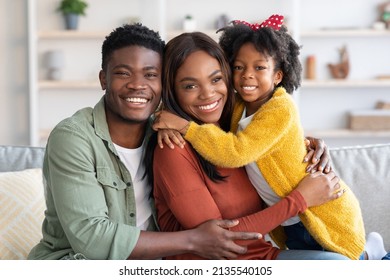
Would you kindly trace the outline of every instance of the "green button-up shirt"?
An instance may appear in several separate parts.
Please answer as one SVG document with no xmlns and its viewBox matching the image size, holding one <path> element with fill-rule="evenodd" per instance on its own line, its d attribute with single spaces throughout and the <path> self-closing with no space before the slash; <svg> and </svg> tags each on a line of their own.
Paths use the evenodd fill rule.
<svg viewBox="0 0 390 280">
<path fill-rule="evenodd" d="M 107 124 L 103 97 L 94 108 L 84 108 L 58 124 L 53 130 L 48 140 L 43 167 L 45 194 L 47 208 L 42 229 L 44 238 L 31 250 L 28 259 L 60 259 L 69 256 L 80 255 L 88 259 L 126 259 L 132 251 L 140 235 L 140 231 L 136 226 L 136 205 L 132 179 L 129 172 L 119 157 L 111 140 Z M 149 230 L 156 230 L 156 223 L 153 223 Z M 154 214 L 154 205 L 151 205 Z"/>
</svg>

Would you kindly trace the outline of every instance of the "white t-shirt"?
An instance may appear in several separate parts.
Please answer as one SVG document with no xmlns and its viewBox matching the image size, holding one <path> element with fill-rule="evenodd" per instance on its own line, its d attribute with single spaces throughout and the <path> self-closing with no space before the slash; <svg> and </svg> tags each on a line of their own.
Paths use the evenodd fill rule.
<svg viewBox="0 0 390 280">
<path fill-rule="evenodd" d="M 251 162 L 245 166 L 246 171 L 250 180 L 260 196 L 265 202 L 269 206 L 273 205 L 279 201 L 280 201 L 280 197 L 276 195 L 264 178 L 259 168 L 258 167 L 256 162 Z M 245 129 L 251 121 L 254 115 L 246 117 L 246 110 L 245 108 L 242 117 L 238 124 L 238 131 L 241 131 Z M 299 222 L 300 220 L 299 216 L 295 216 L 282 223 L 281 225 L 284 226 L 292 225 Z"/>
<path fill-rule="evenodd" d="M 134 149 L 130 149 L 119 146 L 115 144 L 114 145 L 122 162 L 123 162 L 131 174 L 133 185 L 136 203 L 136 215 L 137 227 L 145 231 L 148 227 L 152 218 L 151 200 L 150 195 L 151 195 L 152 187 L 148 183 L 146 177 L 142 178 L 144 174 L 145 170 L 144 166 L 141 162 L 144 148 L 144 143 L 138 148 Z"/>
</svg>

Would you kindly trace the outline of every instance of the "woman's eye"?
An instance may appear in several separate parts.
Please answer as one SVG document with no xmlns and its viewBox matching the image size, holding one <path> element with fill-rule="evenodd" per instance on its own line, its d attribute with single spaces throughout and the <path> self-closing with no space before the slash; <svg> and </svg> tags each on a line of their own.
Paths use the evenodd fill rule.
<svg viewBox="0 0 390 280">
<path fill-rule="evenodd" d="M 185 87 L 184 88 L 188 90 L 193 89 L 196 87 L 194 84 L 188 84 L 183 86 Z"/>
<path fill-rule="evenodd" d="M 216 83 L 222 80 L 222 77 L 218 77 L 213 79 L 213 83 Z"/>
</svg>

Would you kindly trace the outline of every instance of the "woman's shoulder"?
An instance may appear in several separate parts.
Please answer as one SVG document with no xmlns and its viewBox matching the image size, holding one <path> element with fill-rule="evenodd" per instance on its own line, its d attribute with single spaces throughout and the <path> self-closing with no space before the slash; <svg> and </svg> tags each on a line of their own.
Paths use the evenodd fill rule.
<svg viewBox="0 0 390 280">
<path fill-rule="evenodd" d="M 173 149 L 168 147 L 165 143 L 163 148 L 156 146 L 154 153 L 155 160 L 157 157 L 159 161 L 164 161 L 174 159 L 180 157 L 191 158 L 195 158 L 195 152 L 190 143 L 186 141 L 184 147 L 182 148 L 175 144 Z"/>
</svg>

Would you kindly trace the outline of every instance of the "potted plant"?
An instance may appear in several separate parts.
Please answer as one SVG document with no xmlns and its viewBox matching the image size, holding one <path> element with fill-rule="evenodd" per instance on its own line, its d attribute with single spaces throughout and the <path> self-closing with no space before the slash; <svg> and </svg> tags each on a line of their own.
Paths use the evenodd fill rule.
<svg viewBox="0 0 390 280">
<path fill-rule="evenodd" d="M 79 0 L 62 0 L 59 5 L 57 9 L 57 11 L 62 13 L 63 14 L 65 19 L 66 29 L 71 30 L 77 29 L 78 25 L 78 20 L 79 16 L 83 15 L 84 16 L 86 15 L 85 11 L 88 6 L 88 5 L 85 1 Z"/>
<path fill-rule="evenodd" d="M 186 32 L 191 32 L 195 30 L 196 28 L 196 21 L 193 17 L 192 15 L 186 15 L 183 22 L 183 30 Z"/>
</svg>

